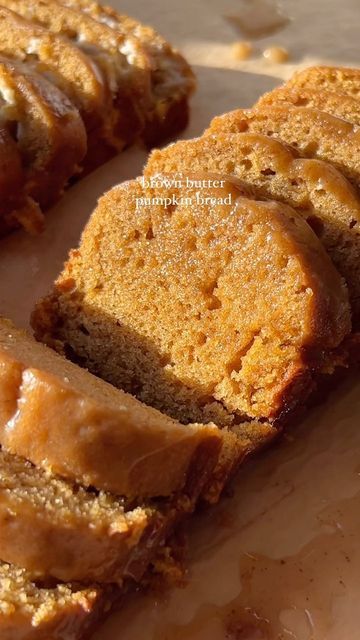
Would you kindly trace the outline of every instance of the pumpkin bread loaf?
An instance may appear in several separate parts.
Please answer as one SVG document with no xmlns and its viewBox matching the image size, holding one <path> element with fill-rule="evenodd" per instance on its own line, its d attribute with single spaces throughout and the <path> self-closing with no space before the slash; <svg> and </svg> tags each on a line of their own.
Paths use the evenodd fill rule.
<svg viewBox="0 0 360 640">
<path fill-rule="evenodd" d="M 0 563 L 0 634 L 1 640 L 67 640 L 71 637 L 75 640 L 88 640 L 101 615 L 109 609 L 112 597 L 97 587 L 86 587 L 78 585 L 64 584 L 48 586 L 35 583 L 24 569 L 5 563 Z"/>
<path fill-rule="evenodd" d="M 237 133 L 241 132 L 258 133 L 277 138 L 298 149 L 304 157 L 316 158 L 330 162 L 357 186 L 360 185 L 360 131 L 350 123 L 325 112 L 305 107 L 296 107 L 284 104 L 275 106 L 267 106 L 261 109 L 245 110 L 240 109 L 214 118 L 207 132 L 216 135 L 221 132 L 228 133 Z"/>
<path fill-rule="evenodd" d="M 108 143 L 113 146 L 113 153 L 122 150 L 126 144 L 132 141 L 143 128 L 144 118 L 149 106 L 150 72 L 148 58 L 139 41 L 130 35 L 122 34 L 78 11 L 63 5 L 55 0 L 3 0 L 2 5 L 56 34 L 65 37 L 86 54 L 93 61 L 102 77 L 108 95 L 105 136 Z"/>
<path fill-rule="evenodd" d="M 145 169 L 145 175 L 149 178 L 157 173 L 179 172 L 186 175 L 189 167 L 196 171 L 210 171 L 233 175 L 243 180 L 257 190 L 258 195 L 268 198 L 282 201 L 292 206 L 306 219 L 320 239 L 338 270 L 347 282 L 351 301 L 354 329 L 358 330 L 360 326 L 360 201 L 351 184 L 332 166 L 322 161 L 300 158 L 294 149 L 286 146 L 278 140 L 258 134 L 228 134 L 220 132 L 215 136 L 213 135 L 186 141 L 180 141 L 161 150 L 156 150 L 152 153 Z"/>
<path fill-rule="evenodd" d="M 346 94 L 333 92 L 311 87 L 299 88 L 292 84 L 289 86 L 285 85 L 281 87 L 276 88 L 270 92 L 263 95 L 258 101 L 255 106 L 257 108 L 265 108 L 268 106 L 273 106 L 280 105 L 284 103 L 299 107 L 305 107 L 315 109 L 326 112 L 343 119 L 355 125 L 360 126 L 360 104 L 358 99 Z"/>
<path fill-rule="evenodd" d="M 86 153 L 86 132 L 81 118 L 77 110 L 63 93 L 44 77 L 32 70 L 30 66 L 0 56 L 0 90 L 4 103 L 0 108 L 2 121 L 16 137 L 23 164 L 25 177 L 25 193 L 36 201 L 42 208 L 47 208 L 59 198 L 68 180 L 77 170 Z"/>
<path fill-rule="evenodd" d="M 328 66 L 312 66 L 304 69 L 295 73 L 287 83 L 287 87 L 294 86 L 298 89 L 313 87 L 317 89 L 349 95 L 356 99 L 360 99 L 360 68 L 355 68 Z"/>
<path fill-rule="evenodd" d="M 54 577 L 62 581 L 99 582 L 121 583 L 123 579 L 132 574 L 132 564 L 147 566 L 151 552 L 164 524 L 165 518 L 151 506 L 137 507 L 128 506 L 124 498 L 117 498 L 105 493 L 89 492 L 33 466 L 22 458 L 0 451 L 0 559 L 25 568 L 33 579 L 47 579 Z"/>
<path fill-rule="evenodd" d="M 181 425 L 76 366 L 16 328 L 8 320 L 2 319 L 0 325 L 0 442 L 7 451 L 25 457 L 35 464 L 86 486 L 92 486 L 126 496 L 165 496 L 184 489 L 193 477 L 204 484 L 216 463 L 224 435 L 214 425 Z"/>
<path fill-rule="evenodd" d="M 38 338 L 53 344 L 114 385 L 135 393 L 138 397 L 184 422 L 213 420 L 220 425 L 242 424 L 251 419 L 281 423 L 288 413 L 307 398 L 320 370 L 333 368 L 333 354 L 350 330 L 350 314 L 346 287 L 312 230 L 293 209 L 275 202 L 260 202 L 244 197 L 234 181 L 225 179 L 216 184 L 201 173 L 190 186 L 170 176 L 158 178 L 162 185 L 144 186 L 143 178 L 115 187 L 102 198 L 83 233 L 79 249 L 73 251 L 50 296 L 38 304 L 33 316 L 33 324 Z"/>
<path fill-rule="evenodd" d="M 146 116 L 146 123 L 143 138 L 149 147 L 155 146 L 178 133 L 187 126 L 189 117 L 189 99 L 195 88 L 195 77 L 189 65 L 180 53 L 173 48 L 167 41 L 152 28 L 144 25 L 130 17 L 120 14 L 111 7 L 103 6 L 92 0 L 61 0 L 61 4 L 83 11 L 96 20 L 110 27 L 120 33 L 138 39 L 149 57 L 151 73 L 151 104 Z"/>
</svg>

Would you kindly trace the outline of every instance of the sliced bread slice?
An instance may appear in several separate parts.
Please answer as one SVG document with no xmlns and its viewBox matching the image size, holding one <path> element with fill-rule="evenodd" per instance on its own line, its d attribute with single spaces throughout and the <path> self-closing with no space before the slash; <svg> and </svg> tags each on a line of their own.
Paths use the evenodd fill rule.
<svg viewBox="0 0 360 640">
<path fill-rule="evenodd" d="M 0 55 L 26 62 L 52 82 L 63 91 L 80 112 L 89 135 L 96 137 L 99 142 L 106 140 L 108 131 L 107 114 L 109 103 L 109 93 L 100 70 L 93 60 L 69 40 L 56 34 L 52 34 L 46 29 L 19 16 L 8 8 L 0 6 Z"/>
<path fill-rule="evenodd" d="M 267 106 L 261 109 L 245 110 L 240 109 L 214 118 L 206 133 L 217 134 L 221 132 L 226 133 L 237 133 L 241 132 L 258 133 L 277 138 L 296 148 L 306 157 L 321 159 L 330 162 L 358 187 L 360 183 L 360 131 L 350 123 L 325 112 L 305 107 L 295 107 L 284 104 L 279 106 Z"/>
<path fill-rule="evenodd" d="M 112 28 L 121 34 L 130 35 L 138 39 L 149 57 L 151 69 L 151 105 L 146 116 L 146 123 L 143 138 L 149 147 L 158 145 L 166 139 L 174 136 L 186 127 L 189 119 L 189 99 L 195 88 L 195 77 L 189 65 L 180 53 L 171 46 L 163 37 L 150 27 L 144 25 L 130 17 L 121 14 L 111 7 L 103 6 L 92 0 L 61 0 L 61 4 L 80 10 L 90 15 L 96 20 Z"/>
<path fill-rule="evenodd" d="M 8 320 L 0 319 L 0 442 L 7 451 L 24 457 L 35 464 L 86 486 L 90 485 L 125 496 L 166 496 L 182 490 L 193 490 L 193 484 L 205 484 L 217 461 L 224 434 L 213 425 L 190 425 L 185 427 L 99 379 L 66 360 L 25 333 L 17 329 Z"/>
<path fill-rule="evenodd" d="M 305 107 L 320 110 L 331 114 L 358 126 L 360 125 L 360 101 L 356 98 L 341 92 L 329 91 L 318 88 L 311 87 L 297 88 L 296 85 L 291 83 L 290 86 L 286 85 L 275 89 L 270 92 L 263 95 L 258 101 L 255 106 L 257 108 L 264 108 L 267 106 L 273 106 L 280 105 L 284 103 L 299 107 Z"/>
<path fill-rule="evenodd" d="M 131 142 L 142 129 L 144 120 L 149 106 L 150 78 L 150 67 L 148 59 L 139 41 L 128 34 L 124 35 L 93 19 L 88 15 L 63 5 L 55 0 L 38 0 L 34 4 L 33 0 L 4 0 L 2 5 L 58 35 L 66 38 L 86 54 L 95 63 L 101 74 L 108 92 L 106 131 L 108 142 L 113 145 L 114 151 L 122 150 L 127 143 Z"/>
<path fill-rule="evenodd" d="M 4 102 L 0 108 L 1 120 L 14 135 L 21 154 L 25 177 L 25 193 L 38 202 L 41 207 L 46 208 L 55 202 L 62 193 L 70 177 L 75 174 L 86 153 L 86 131 L 78 111 L 64 94 L 44 77 L 32 70 L 29 66 L 0 56 L 0 93 Z"/>
<path fill-rule="evenodd" d="M 351 96 L 356 99 L 360 98 L 360 69 L 354 68 L 331 66 L 312 66 L 304 69 L 295 73 L 287 83 L 287 86 L 295 86 L 299 89 L 313 87 L 322 90 L 339 92 Z"/>
<path fill-rule="evenodd" d="M 33 579 L 42 580 L 54 577 L 61 581 L 122 583 L 125 578 L 143 573 L 155 548 L 164 534 L 165 516 L 150 505 L 134 507 L 123 498 L 117 498 L 105 493 L 88 492 L 82 487 L 74 485 L 33 466 L 22 458 L 0 451 L 0 559 L 24 567 Z"/>
<path fill-rule="evenodd" d="M 352 309 L 354 330 L 360 329 L 360 199 L 351 184 L 331 165 L 318 160 L 299 158 L 295 150 L 282 144 L 279 140 L 258 134 L 243 133 L 237 134 L 229 134 L 220 132 L 215 135 L 179 142 L 161 150 L 156 150 L 152 153 L 145 169 L 145 175 L 149 179 L 158 173 L 178 172 L 186 174 L 190 166 L 195 171 L 208 171 L 226 173 L 240 178 L 257 190 L 258 195 L 290 204 L 310 224 L 348 285 Z"/>
<path fill-rule="evenodd" d="M 97 587 L 87 587 L 76 585 L 60 584 L 53 586 L 43 586 L 34 582 L 25 570 L 6 563 L 0 563 L 0 635 L 2 640 L 69 640 L 88 640 L 101 615 L 110 608 L 111 596 Z"/>
<path fill-rule="evenodd" d="M 294 210 L 276 202 L 259 202 L 244 197 L 234 181 L 224 177 L 215 184 L 213 175 L 187 175 L 179 182 L 172 176 L 158 177 L 154 186 L 145 185 L 142 179 L 115 187 L 101 199 L 83 234 L 79 249 L 72 253 L 50 296 L 38 304 L 32 320 L 38 338 L 53 342 L 98 375 L 184 422 L 213 420 L 220 425 L 234 424 L 251 418 L 281 422 L 295 407 L 306 400 L 320 370 L 334 366 L 334 353 L 350 330 L 350 314 L 346 287 L 320 243 L 308 225 Z"/>
</svg>

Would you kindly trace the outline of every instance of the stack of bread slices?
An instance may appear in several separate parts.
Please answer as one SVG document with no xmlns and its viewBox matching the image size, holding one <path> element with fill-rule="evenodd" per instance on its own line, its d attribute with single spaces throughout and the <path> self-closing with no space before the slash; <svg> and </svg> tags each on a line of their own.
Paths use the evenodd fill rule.
<svg viewBox="0 0 360 640">
<path fill-rule="evenodd" d="M 193 72 L 182 56 L 151 28 L 88 0 L 2 0 L 0 7 L 0 109 L 1 117 L 0 140 L 0 236 L 20 225 L 35 233 L 43 226 L 43 212 L 59 198 L 69 181 L 90 171 L 137 140 L 153 147 L 182 130 L 188 122 L 188 100 L 195 87 Z"/>
<path fill-rule="evenodd" d="M 0 599 L 0 638 L 80 639 L 127 586 L 140 582 L 156 568 L 171 573 L 172 535 L 200 501 L 215 502 L 241 463 L 273 440 L 313 398 L 316 391 L 356 359 L 360 319 L 359 238 L 360 202 L 360 138 L 357 130 L 360 71 L 322 67 L 299 72 L 286 86 L 262 97 L 252 110 L 239 110 L 215 119 L 200 139 L 182 141 L 152 153 L 141 178 L 116 186 L 102 197 L 49 295 L 38 303 L 31 318 L 37 342 L 4 319 L 0 322 Z M 120 18 L 83 0 L 78 5 L 110 26 Z M 40 2 L 36 11 L 39 22 L 53 22 L 46 2 Z M 31 3 L 22 0 L 16 3 L 28 19 Z"/>
</svg>

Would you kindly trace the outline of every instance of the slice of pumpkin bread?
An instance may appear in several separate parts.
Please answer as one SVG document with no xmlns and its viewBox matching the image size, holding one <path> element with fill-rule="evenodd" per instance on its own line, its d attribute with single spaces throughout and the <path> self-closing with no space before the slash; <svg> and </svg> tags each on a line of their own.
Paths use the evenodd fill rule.
<svg viewBox="0 0 360 640">
<path fill-rule="evenodd" d="M 331 66 L 312 66 L 304 69 L 295 73 L 287 83 L 287 86 L 294 86 L 299 89 L 311 87 L 322 90 L 346 94 L 358 99 L 360 96 L 360 72 L 359 68 L 354 68 Z"/>
<path fill-rule="evenodd" d="M 180 53 L 171 46 L 163 37 L 150 27 L 142 24 L 130 17 L 121 14 L 111 7 L 103 6 L 92 0 L 61 0 L 61 4 L 80 10 L 90 15 L 96 20 L 108 26 L 122 34 L 130 35 L 139 40 L 149 58 L 151 73 L 151 104 L 146 116 L 146 122 L 143 137 L 149 147 L 157 145 L 181 131 L 187 126 L 189 117 L 189 98 L 195 89 L 195 78 L 190 66 Z"/>
<path fill-rule="evenodd" d="M 157 411 L 142 404 L 133 397 L 122 392 L 66 360 L 25 333 L 17 329 L 8 320 L 0 319 L 0 442 L 7 451 L 25 457 L 35 464 L 86 486 L 92 486 L 126 496 L 166 496 L 185 489 L 196 478 L 197 483 L 205 483 L 216 463 L 224 435 L 213 425 L 189 425 L 185 427 Z"/>
<path fill-rule="evenodd" d="M 195 171 L 208 171 L 224 173 L 240 178 L 257 191 L 258 195 L 288 203 L 310 224 L 326 249 L 338 270 L 347 282 L 351 301 L 354 329 L 359 330 L 360 326 L 360 200 L 352 185 L 333 167 L 323 161 L 300 158 L 294 149 L 283 144 L 278 140 L 258 134 L 241 133 L 237 134 L 229 134 L 220 132 L 215 135 L 179 142 L 161 150 L 156 150 L 152 153 L 145 169 L 145 175 L 149 178 L 157 173 L 179 172 L 186 175 L 190 166 Z"/>
<path fill-rule="evenodd" d="M 78 171 L 78 167 L 86 154 L 86 131 L 78 111 L 64 94 L 54 85 L 27 65 L 0 56 L 0 93 L 4 102 L 0 109 L 2 122 L 15 137 L 21 154 L 25 180 L 25 193 L 36 201 L 42 208 L 47 208 L 60 197 L 69 179 Z"/>
<path fill-rule="evenodd" d="M 240 109 L 214 118 L 206 132 L 216 135 L 221 132 L 226 133 L 237 133 L 241 132 L 258 133 L 277 138 L 298 149 L 303 156 L 328 161 L 338 169 L 357 186 L 360 185 L 360 131 L 350 123 L 325 112 L 305 107 L 296 107 L 284 104 L 275 106 L 267 106 L 260 109 L 246 110 Z"/>
<path fill-rule="evenodd" d="M 53 586 L 43 586 L 35 583 L 25 570 L 6 563 L 0 563 L 0 634 L 1 640 L 69 640 L 88 640 L 101 615 L 110 608 L 111 598 L 97 587 L 87 587 L 76 585 L 61 584 Z"/>
<path fill-rule="evenodd" d="M 264 108 L 267 106 L 273 106 L 280 105 L 284 103 L 299 107 L 306 107 L 323 111 L 343 119 L 355 125 L 360 126 L 360 103 L 358 99 L 344 93 L 332 91 L 332 92 L 312 87 L 297 88 L 295 83 L 289 86 L 285 85 L 281 87 L 276 88 L 270 92 L 263 95 L 258 101 L 255 106 L 257 108 Z"/>
<path fill-rule="evenodd" d="M 145 186 L 142 179 L 117 186 L 102 198 L 83 233 L 79 249 L 73 251 L 50 296 L 38 304 L 33 317 L 37 338 L 54 344 L 100 376 L 184 422 L 213 420 L 220 425 L 237 424 L 252 418 L 279 422 L 308 397 L 319 371 L 334 366 L 332 351 L 337 349 L 350 330 L 350 314 L 346 287 L 317 238 L 305 221 L 291 208 L 275 202 L 260 202 L 243 197 L 234 180 L 221 179 L 215 184 L 212 175 L 188 176 L 183 183 L 170 176 L 158 177 L 155 187 Z"/>
<path fill-rule="evenodd" d="M 123 498 L 113 497 L 109 494 L 90 492 L 79 486 L 74 485 L 33 466 L 22 458 L 0 451 L 0 559 L 25 568 L 32 578 L 45 580 L 54 577 L 61 581 L 98 582 L 122 583 L 124 579 L 132 574 L 132 564 L 136 565 L 138 573 L 141 564 L 146 567 L 165 523 L 165 517 L 152 506 L 133 507 Z"/>
</svg>

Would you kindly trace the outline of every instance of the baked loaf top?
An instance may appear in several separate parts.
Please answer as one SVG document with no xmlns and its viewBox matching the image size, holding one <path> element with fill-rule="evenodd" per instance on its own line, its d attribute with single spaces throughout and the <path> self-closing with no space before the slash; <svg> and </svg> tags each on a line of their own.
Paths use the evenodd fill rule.
<svg viewBox="0 0 360 640">
<path fill-rule="evenodd" d="M 222 441 L 222 433 L 214 425 L 181 425 L 151 408 L 145 406 L 133 397 L 118 390 L 61 357 L 50 349 L 34 341 L 30 336 L 14 327 L 9 321 L 2 319 L 0 323 L 0 442 L 8 451 L 26 458 L 35 464 L 88 486 L 93 486 L 127 496 L 165 496 L 185 488 L 190 477 L 200 471 L 205 476 L 215 466 Z M 72 284 L 68 281 L 68 293 Z"/>
<path fill-rule="evenodd" d="M 5 563 L 0 563 L 0 632 L 1 640 L 41 640 L 62 639 L 70 637 L 78 640 L 88 638 L 88 634 L 96 623 L 101 612 L 105 610 L 110 599 L 98 587 L 83 587 L 75 585 L 60 584 L 56 586 L 44 587 L 36 585 L 25 570 Z"/>
<path fill-rule="evenodd" d="M 159 172 L 169 173 L 177 171 L 186 174 L 190 166 L 195 171 L 210 171 L 231 174 L 241 179 L 254 188 L 257 195 L 282 201 L 292 206 L 302 215 L 312 227 L 325 247 L 338 270 L 347 282 L 352 308 L 354 328 L 358 329 L 360 325 L 360 201 L 351 184 L 332 166 L 319 160 L 299 158 L 296 150 L 283 144 L 279 140 L 258 134 L 241 133 L 233 134 L 218 132 L 217 134 L 186 141 L 180 141 L 161 150 L 154 150 L 145 168 L 145 175 L 149 177 Z"/>
<path fill-rule="evenodd" d="M 39 304 L 33 318 L 38 338 L 58 340 L 88 367 L 115 385 L 129 389 L 145 402 L 159 407 L 182 421 L 215 419 L 220 425 L 251 418 L 277 419 L 306 397 L 313 382 L 313 373 L 324 365 L 327 352 L 337 347 L 350 330 L 350 315 L 346 288 L 316 236 L 295 211 L 279 203 L 259 202 L 243 197 L 233 180 L 222 179 L 222 186 L 178 186 L 170 175 L 168 186 L 143 188 L 141 179 L 114 188 L 103 197 L 84 231 L 79 249 L 73 252 L 49 299 Z M 207 180 L 212 175 L 200 174 L 195 180 Z"/>
<path fill-rule="evenodd" d="M 324 111 L 356 125 L 360 125 L 360 107 L 359 100 L 349 95 L 344 94 L 312 87 L 297 88 L 291 81 L 289 86 L 286 85 L 276 88 L 270 92 L 263 95 L 256 104 L 256 108 L 265 108 L 266 106 L 277 105 L 284 103 L 291 104 L 298 107 L 305 107 Z"/>
<path fill-rule="evenodd" d="M 308 87 L 314 87 L 318 89 L 338 92 L 358 98 L 360 97 L 360 70 L 356 68 L 329 66 L 313 66 L 297 72 L 293 75 L 291 79 L 287 82 L 287 86 L 295 85 L 297 89 Z"/>
<path fill-rule="evenodd" d="M 153 29 L 125 15 L 120 14 L 111 7 L 103 6 L 92 0 L 61 0 L 61 4 L 78 9 L 90 15 L 96 20 L 108 26 L 122 34 L 130 35 L 139 40 L 148 55 L 151 74 L 151 104 L 146 116 L 146 124 L 143 136 L 149 147 L 158 144 L 183 129 L 187 124 L 189 115 L 188 100 L 195 88 L 195 80 L 194 75 L 189 65 L 180 53 L 173 48 L 164 38 Z"/>
<path fill-rule="evenodd" d="M 86 152 L 86 132 L 78 111 L 63 93 L 44 77 L 37 73 L 29 66 L 0 56 L 0 72 L 1 92 L 4 102 L 0 109 L 2 121 L 11 130 L 16 126 L 18 147 L 21 154 L 25 177 L 25 193 L 34 199 L 42 207 L 47 208 L 60 196 L 69 178 L 75 174 Z"/>
<path fill-rule="evenodd" d="M 155 531 L 160 535 L 161 527 L 165 525 L 165 518 L 149 506 L 130 508 L 124 499 L 113 497 L 108 494 L 89 492 L 33 466 L 22 458 L 0 451 L 0 559 L 24 567 L 34 579 L 45 579 L 54 577 L 62 581 L 101 582 L 121 583 L 124 578 L 132 574 L 131 565 L 133 561 L 139 569 L 141 562 L 146 566 L 156 540 Z"/>
<path fill-rule="evenodd" d="M 206 133 L 216 134 L 220 132 L 235 133 L 244 132 L 259 133 L 278 138 L 298 149 L 303 156 L 316 158 L 330 162 L 356 185 L 360 185 L 360 133 L 352 124 L 325 112 L 305 107 L 295 107 L 286 104 L 280 105 L 267 106 L 261 109 L 245 110 L 240 109 L 214 118 Z"/>
</svg>

